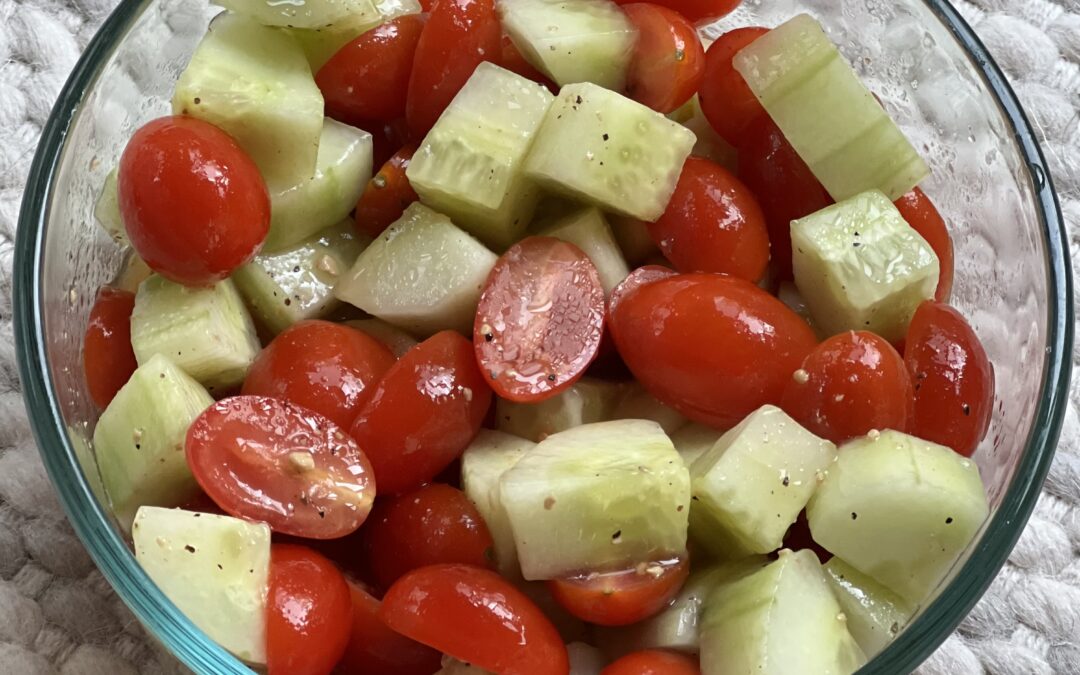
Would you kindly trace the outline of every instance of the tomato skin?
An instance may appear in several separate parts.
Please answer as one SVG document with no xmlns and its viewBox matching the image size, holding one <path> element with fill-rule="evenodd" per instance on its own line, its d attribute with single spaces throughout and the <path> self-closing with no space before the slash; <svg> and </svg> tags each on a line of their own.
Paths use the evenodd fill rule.
<svg viewBox="0 0 1080 675">
<path fill-rule="evenodd" d="M 90 314 L 83 344 L 83 367 L 88 391 L 95 405 L 103 409 L 109 404 L 119 389 L 126 383 L 137 368 L 137 363 L 131 343 L 130 318 L 135 303 L 135 294 L 125 290 L 104 286 L 98 292 Z"/>
<path fill-rule="evenodd" d="M 935 300 L 946 303 L 951 295 L 954 273 L 954 254 L 952 241 L 946 223 L 933 203 L 920 188 L 916 187 L 896 201 L 895 205 L 905 219 L 928 243 L 938 258 L 940 267 L 939 280 L 935 295 Z"/>
<path fill-rule="evenodd" d="M 512 246 L 498 259 L 487 280 L 479 301 L 473 335 L 476 357 L 481 366 L 483 376 L 500 397 L 517 402 L 534 402 L 548 398 L 567 388 L 583 375 L 587 367 L 597 356 L 604 328 L 605 298 L 597 270 L 589 258 L 575 245 L 549 237 L 529 237 Z"/>
<path fill-rule="evenodd" d="M 355 219 L 357 230 L 374 238 L 379 236 L 387 227 L 400 218 L 406 208 L 419 198 L 405 174 L 416 148 L 412 146 L 405 146 L 396 152 L 379 170 L 369 182 L 361 196 L 356 207 Z"/>
<path fill-rule="evenodd" d="M 411 638 L 478 667 L 505 675 L 566 675 L 570 672 L 567 652 L 559 633 L 538 607 L 524 594 L 497 574 L 488 570 L 464 565 L 434 565 L 415 570 L 405 575 L 386 592 L 380 616 L 389 627 Z"/>
<path fill-rule="evenodd" d="M 668 8 L 680 14 L 691 22 L 698 23 L 706 19 L 715 19 L 726 15 L 738 7 L 742 0 L 656 0 L 653 4 Z M 616 0 L 616 4 L 624 5 L 631 0 Z"/>
<path fill-rule="evenodd" d="M 906 337 L 905 361 L 914 383 L 914 413 L 911 434 L 949 447 L 963 456 L 970 457 L 988 431 L 995 394 L 995 376 L 993 367 L 978 336 L 960 313 L 944 303 L 926 300 L 915 312 Z"/>
<path fill-rule="evenodd" d="M 384 376 L 352 425 L 351 433 L 370 459 L 381 495 L 398 494 L 413 489 L 430 480 L 462 453 L 478 432 L 490 405 L 492 392 L 477 367 L 471 343 L 455 331 L 443 331 L 421 343 L 405 354 Z"/>
<path fill-rule="evenodd" d="M 677 275 L 676 271 L 661 265 L 645 265 L 634 270 L 621 282 L 613 289 L 608 301 L 608 316 L 614 316 L 623 299 L 642 286 L 646 285 L 658 280 Z"/>
<path fill-rule="evenodd" d="M 493 543 L 491 535 L 481 515 L 463 492 L 447 485 L 435 483 L 424 486 L 415 491 L 390 498 L 377 504 L 363 530 L 365 551 L 376 582 L 386 589 L 408 571 L 429 565 L 444 563 L 458 563 L 490 568 Z"/>
<path fill-rule="evenodd" d="M 747 187 L 725 168 L 707 159 L 690 156 L 685 163 L 674 193 L 664 213 L 657 221 L 648 224 L 650 235 L 666 258 L 681 272 L 720 272 L 755 282 L 762 279 L 769 261 L 769 237 L 763 213 L 754 196 Z"/>
<path fill-rule="evenodd" d="M 670 276 L 640 287 L 623 298 L 612 318 L 613 336 L 621 356 L 639 382 L 658 399 L 694 421 L 721 429 L 729 429 L 763 404 L 778 403 L 789 378 L 816 345 L 815 335 L 804 320 L 774 297 L 749 282 L 725 275 L 699 273 Z"/>
<path fill-rule="evenodd" d="M 272 544 L 269 580 L 267 626 L 267 668 L 269 675 L 328 675 L 341 658 L 349 641 L 353 610 L 349 585 L 331 561 L 310 548 L 289 544 Z"/>
<path fill-rule="evenodd" d="M 627 78 L 627 96 L 663 114 L 670 113 L 688 101 L 698 89 L 703 79 L 705 67 L 705 53 L 694 26 L 678 12 L 658 4 L 636 3 L 623 5 L 623 10 L 639 32 Z"/>
<path fill-rule="evenodd" d="M 236 517 L 265 522 L 276 532 L 317 539 L 330 539 L 345 536 L 359 527 L 367 517 L 374 500 L 375 488 L 371 464 L 354 441 L 329 419 L 287 401 L 263 396 L 237 396 L 220 400 L 206 410 L 190 425 L 185 442 L 186 460 L 200 486 L 224 511 Z"/>
<path fill-rule="evenodd" d="M 374 673 L 378 675 L 430 675 L 440 668 L 441 654 L 437 651 L 410 639 L 390 629 L 379 618 L 381 602 L 356 584 L 349 582 L 352 605 L 352 624 L 348 644 L 337 670 L 343 673 Z"/>
<path fill-rule="evenodd" d="M 610 664 L 601 671 L 600 675 L 701 675 L 698 661 L 686 655 L 663 650 L 642 650 L 627 655 Z"/>
<path fill-rule="evenodd" d="M 767 113 L 739 72 L 734 68 L 733 59 L 737 53 L 768 31 L 765 27 L 745 27 L 732 30 L 720 36 L 710 46 L 706 53 L 706 61 L 703 80 L 699 92 L 700 105 L 703 113 L 717 134 L 738 148 L 743 130 L 753 121 Z"/>
<path fill-rule="evenodd" d="M 654 615 L 666 607 L 681 588 L 689 573 L 689 564 L 684 559 L 647 565 L 642 565 L 638 568 L 598 574 L 587 574 L 576 577 L 548 581 L 548 588 L 557 602 L 571 614 L 587 622 L 605 626 L 622 626 L 632 624 Z"/>
<path fill-rule="evenodd" d="M 251 158 L 224 132 L 209 123 L 191 117 L 174 116 L 155 119 L 137 130 L 126 146 L 119 162 L 118 195 L 122 219 L 133 248 L 151 269 L 174 282 L 194 286 L 209 285 L 224 278 L 256 255 L 269 230 L 270 201 L 265 182 Z"/>
</svg>

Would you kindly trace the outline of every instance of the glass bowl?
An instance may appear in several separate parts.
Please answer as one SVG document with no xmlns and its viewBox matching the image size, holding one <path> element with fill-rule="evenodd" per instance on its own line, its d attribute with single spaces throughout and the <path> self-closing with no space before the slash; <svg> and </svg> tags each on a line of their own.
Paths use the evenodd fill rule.
<svg viewBox="0 0 1080 675">
<path fill-rule="evenodd" d="M 1025 115 L 999 69 L 954 8 L 941 0 L 749 0 L 732 15 L 703 31 L 709 35 L 744 24 L 774 25 L 802 10 L 815 14 L 930 163 L 935 175 L 924 185 L 952 226 L 956 250 L 955 302 L 981 335 L 996 370 L 998 396 L 990 432 L 975 456 L 988 487 L 992 512 L 980 535 L 919 615 L 890 646 L 863 669 L 867 673 L 910 672 L 947 637 L 982 594 L 1007 557 L 1034 506 L 1053 455 L 1066 403 L 1073 327 L 1071 289 L 1064 227 L 1044 160 Z M 83 382 L 79 344 L 96 288 L 116 275 L 123 255 L 92 220 L 96 193 L 135 127 L 167 111 L 172 86 L 214 12 L 200 0 L 123 0 L 82 56 L 52 111 L 31 169 L 19 223 L 15 269 L 15 313 L 22 380 L 29 414 L 45 465 L 75 529 L 105 576 L 152 634 L 196 672 L 227 674 L 252 672 L 198 631 L 161 593 L 139 567 L 103 501 L 93 452 L 88 441 L 96 414 Z"/>
</svg>

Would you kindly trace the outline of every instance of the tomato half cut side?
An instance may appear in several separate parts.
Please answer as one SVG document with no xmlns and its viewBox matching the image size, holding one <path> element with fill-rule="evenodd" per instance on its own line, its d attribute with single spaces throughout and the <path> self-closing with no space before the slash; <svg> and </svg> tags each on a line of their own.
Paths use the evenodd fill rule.
<svg viewBox="0 0 1080 675">
<path fill-rule="evenodd" d="M 954 254 L 952 241 L 946 223 L 933 203 L 920 188 L 916 187 L 911 191 L 901 197 L 894 203 L 903 217 L 929 244 L 939 260 L 939 279 L 934 298 L 940 302 L 947 302 L 951 295 L 954 273 Z"/>
<path fill-rule="evenodd" d="M 646 619 L 663 609 L 680 590 L 689 573 L 689 564 L 684 560 L 670 560 L 644 564 L 631 569 L 604 573 L 592 573 L 548 582 L 549 589 L 557 602 L 570 613 L 586 622 L 607 626 L 624 626 Z"/>
<path fill-rule="evenodd" d="M 374 238 L 379 236 L 390 225 L 401 217 L 405 209 L 419 198 L 408 179 L 406 173 L 415 150 L 414 146 L 405 146 L 396 152 L 379 170 L 368 183 L 356 206 L 355 219 L 357 230 Z"/>
<path fill-rule="evenodd" d="M 767 114 L 762 106 L 740 73 L 734 68 L 733 59 L 738 52 L 766 33 L 769 29 L 762 27 L 745 27 L 732 30 L 720 36 L 710 46 L 706 53 L 704 74 L 699 93 L 700 104 L 703 113 L 717 134 L 734 146 L 738 147 L 743 130 L 757 118 Z"/>
<path fill-rule="evenodd" d="M 697 91 L 704 75 L 705 53 L 695 28 L 689 21 L 677 12 L 661 5 L 648 3 L 635 3 L 622 6 L 624 11 L 639 32 L 627 76 L 627 96 L 663 114 L 670 113 L 688 101 Z"/>
<path fill-rule="evenodd" d="M 599 675 L 700 675 L 700 668 L 697 660 L 687 655 L 661 650 L 643 650 L 628 654 L 613 662 L 603 669 Z"/>
<path fill-rule="evenodd" d="M 131 377 L 138 366 L 131 342 L 130 318 L 134 307 L 135 295 L 128 291 L 106 286 L 99 290 L 91 310 L 83 344 L 83 365 L 86 382 L 91 398 L 99 408 L 105 408 L 119 390 Z"/>
<path fill-rule="evenodd" d="M 236 396 L 218 401 L 201 414 L 189 428 L 185 445 L 187 462 L 200 486 L 223 510 L 234 516 L 267 523 L 275 532 L 316 539 L 340 538 L 357 529 L 366 519 L 374 501 L 375 487 L 371 465 L 355 441 L 327 418 L 289 402 L 265 396 Z"/>
<path fill-rule="evenodd" d="M 397 633 L 384 624 L 379 617 L 381 602 L 357 584 L 349 581 L 352 606 L 352 621 L 348 644 L 337 669 L 344 673 L 376 673 L 380 675 L 430 675 L 439 669 L 442 655 L 437 651 Z"/>
</svg>

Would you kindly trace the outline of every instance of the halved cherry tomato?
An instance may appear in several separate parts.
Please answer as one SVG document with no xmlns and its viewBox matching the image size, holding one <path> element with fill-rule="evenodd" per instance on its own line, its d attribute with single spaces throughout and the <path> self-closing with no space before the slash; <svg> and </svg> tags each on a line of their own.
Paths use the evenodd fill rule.
<svg viewBox="0 0 1080 675">
<path fill-rule="evenodd" d="M 698 94 L 702 111 L 709 123 L 718 134 L 732 145 L 739 146 L 743 130 L 755 119 L 766 114 L 762 106 L 740 73 L 734 68 L 733 59 L 736 54 L 769 30 L 765 27 L 745 27 L 732 30 L 718 37 L 707 50 L 704 77 Z"/>
<path fill-rule="evenodd" d="M 788 380 L 817 343 L 813 332 L 803 319 L 774 297 L 749 282 L 725 275 L 699 273 L 671 276 L 640 287 L 622 298 L 611 318 L 612 331 L 619 353 L 640 383 L 658 399 L 693 420 L 720 429 L 730 428 L 765 403 L 778 403 Z"/>
<path fill-rule="evenodd" d="M 621 282 L 613 289 L 608 301 L 608 315 L 613 317 L 622 300 L 638 288 L 658 280 L 677 275 L 676 271 L 661 265 L 645 265 L 634 270 Z"/>
<path fill-rule="evenodd" d="M 558 87 L 545 75 L 535 68 L 527 61 L 507 35 L 503 35 L 501 55 L 499 65 L 508 70 L 544 86 L 554 93 L 558 93 Z"/>
<path fill-rule="evenodd" d="M 610 664 L 602 670 L 600 675 L 700 675 L 700 669 L 697 661 L 689 656 L 663 650 L 644 650 L 629 654 Z"/>
<path fill-rule="evenodd" d="M 895 205 L 905 219 L 928 243 L 938 258 L 940 267 L 939 280 L 934 298 L 940 302 L 947 302 L 951 294 L 954 271 L 954 255 L 952 242 L 946 223 L 933 203 L 920 188 L 916 187 L 896 201 Z"/>
<path fill-rule="evenodd" d="M 251 366 L 242 388 L 242 394 L 277 397 L 307 408 L 328 418 L 343 429 L 347 429 L 373 392 L 375 385 L 397 360 L 383 344 L 361 331 L 342 325 L 320 320 L 307 320 L 289 327 L 272 340 L 260 353 Z"/>
<path fill-rule="evenodd" d="M 665 607 L 678 592 L 689 574 L 689 564 L 684 560 L 672 560 L 640 565 L 636 568 L 614 572 L 584 574 L 579 576 L 549 581 L 548 585 L 553 597 L 565 609 L 573 615 L 587 622 L 607 626 L 622 626 L 638 622 L 655 614 Z"/>
<path fill-rule="evenodd" d="M 655 4 L 671 9 L 679 13 L 687 19 L 694 23 L 698 23 L 706 19 L 713 19 L 722 17 L 733 11 L 743 0 L 656 0 Z M 628 0 L 616 0 L 617 4 L 623 5 L 627 4 Z"/>
<path fill-rule="evenodd" d="M 357 584 L 349 582 L 352 605 L 352 624 L 348 644 L 337 669 L 344 674 L 359 673 L 371 673 L 379 675 L 430 675 L 440 668 L 441 655 L 438 651 L 408 638 L 390 629 L 378 617 L 382 603 L 363 589 Z"/>
<path fill-rule="evenodd" d="M 267 607 L 267 667 L 269 675 L 328 675 L 341 658 L 349 641 L 353 610 L 349 585 L 333 563 L 310 548 L 288 544 L 272 544 Z"/>
<path fill-rule="evenodd" d="M 627 77 L 627 96 L 663 114 L 672 112 L 691 98 L 701 85 L 705 67 L 705 53 L 695 28 L 688 20 L 674 10 L 653 3 L 635 3 L 622 6 L 626 15 L 639 31 Z"/>
<path fill-rule="evenodd" d="M 357 443 L 327 418 L 287 401 L 263 396 L 237 396 L 217 401 L 191 424 L 186 437 L 186 460 L 200 486 L 224 510 L 234 516 L 267 523 L 276 532 L 317 539 L 339 538 L 357 529 L 367 517 L 374 500 L 375 488 L 371 466 Z"/>
<path fill-rule="evenodd" d="M 154 119 L 135 132 L 122 153 L 119 166 L 118 197 L 124 227 L 135 251 L 154 271 L 175 282 L 195 286 L 211 284 L 222 279 L 256 255 L 269 230 L 270 202 L 266 185 L 255 163 L 223 130 L 201 120 L 183 115 Z"/>
<path fill-rule="evenodd" d="M 993 367 L 977 335 L 961 314 L 953 308 L 940 302 L 926 301 L 916 311 L 909 327 L 906 339 L 905 361 L 914 383 L 914 415 L 911 430 L 914 435 L 949 447 L 962 455 L 970 457 L 988 430 L 995 394 L 995 377 Z"/>
<path fill-rule="evenodd" d="M 848 331 L 831 337 L 820 344 L 803 362 L 800 370 L 795 372 L 784 391 L 781 407 L 799 423 L 814 434 L 838 444 L 873 430 L 891 429 L 906 432 L 913 414 L 913 388 L 903 358 L 886 340 L 872 333 Z"/>
<path fill-rule="evenodd" d="M 376 238 L 390 225 L 400 217 L 408 206 L 419 199 L 406 175 L 407 170 L 415 150 L 413 146 L 404 146 L 386 162 L 368 183 L 356 206 L 355 220 L 358 231 Z"/>
<path fill-rule="evenodd" d="M 128 291 L 106 286 L 99 290 L 90 314 L 83 345 L 83 362 L 85 379 L 91 398 L 98 407 L 105 408 L 124 384 L 129 380 L 137 365 L 131 342 L 130 319 L 135 300 L 134 294 Z"/>
<path fill-rule="evenodd" d="M 765 272 L 769 259 L 769 238 L 763 213 L 751 191 L 724 167 L 704 158 L 690 157 L 685 162 L 675 190 L 664 213 L 657 221 L 648 224 L 650 235 L 666 258 L 681 272 L 720 272 L 755 282 L 759 281 Z"/>
<path fill-rule="evenodd" d="M 474 326 L 474 345 L 483 375 L 499 396 L 517 402 L 535 402 L 552 396 L 573 384 L 596 357 L 604 328 L 605 298 L 596 268 L 588 257 L 575 245 L 549 237 L 529 237 L 514 245 L 501 256 L 490 273 L 480 299 Z"/>
<path fill-rule="evenodd" d="M 397 494 L 413 489 L 430 480 L 461 454 L 478 432 L 490 405 L 492 393 L 477 366 L 471 343 L 454 331 L 443 331 L 421 343 L 405 354 L 386 374 L 352 425 L 351 432 L 372 462 L 380 495 Z"/>
<path fill-rule="evenodd" d="M 506 675 L 567 675 L 569 671 L 568 654 L 559 633 L 539 608 L 519 590 L 497 574 L 488 570 L 464 565 L 433 565 L 409 572 L 391 587 L 384 597 L 380 616 L 389 627 L 411 638 L 480 668 Z"/>
<path fill-rule="evenodd" d="M 421 138 L 429 131 L 443 111 L 472 74 L 476 67 L 483 61 L 497 61 L 502 53 L 502 32 L 495 8 L 494 0 L 441 0 L 433 4 L 429 19 L 422 32 L 417 47 L 409 83 L 406 111 L 409 126 L 415 138 Z"/>
</svg>

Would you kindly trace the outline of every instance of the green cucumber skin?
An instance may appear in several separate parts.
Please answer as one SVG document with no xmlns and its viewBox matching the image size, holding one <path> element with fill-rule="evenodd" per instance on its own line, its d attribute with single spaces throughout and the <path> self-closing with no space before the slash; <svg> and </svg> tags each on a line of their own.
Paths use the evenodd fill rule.
<svg viewBox="0 0 1080 675">
<path fill-rule="evenodd" d="M 496 398 L 496 426 L 500 431 L 538 442 L 553 434 L 583 425 L 610 420 L 618 403 L 625 391 L 624 386 L 585 376 L 557 395 L 536 403 L 516 403 L 500 398 Z"/>
<path fill-rule="evenodd" d="M 872 657 L 883 650 L 903 629 L 914 614 L 914 607 L 869 577 L 863 574 L 839 558 L 834 556 L 824 566 L 826 577 L 846 617 L 849 630 L 867 656 Z"/>
</svg>

